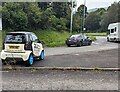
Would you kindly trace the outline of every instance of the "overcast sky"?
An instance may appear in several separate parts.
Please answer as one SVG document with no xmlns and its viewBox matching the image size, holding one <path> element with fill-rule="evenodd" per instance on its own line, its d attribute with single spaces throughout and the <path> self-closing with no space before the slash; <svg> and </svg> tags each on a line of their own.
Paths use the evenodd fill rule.
<svg viewBox="0 0 120 92">
<path fill-rule="evenodd" d="M 89 9 L 91 9 L 95 8 L 108 7 L 109 6 L 116 1 L 117 2 L 120 0 L 86 0 L 86 5 L 89 11 Z M 77 5 L 79 8 L 79 5 L 84 4 L 84 0 L 75 0 L 77 1 Z"/>
</svg>

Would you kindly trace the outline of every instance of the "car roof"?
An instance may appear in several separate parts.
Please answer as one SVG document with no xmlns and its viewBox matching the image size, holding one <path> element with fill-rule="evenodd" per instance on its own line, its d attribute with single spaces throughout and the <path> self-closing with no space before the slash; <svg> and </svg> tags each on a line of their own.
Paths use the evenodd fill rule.
<svg viewBox="0 0 120 92">
<path fill-rule="evenodd" d="M 76 36 L 85 35 L 83 34 L 75 34 L 73 35 L 70 36 Z"/>
<path fill-rule="evenodd" d="M 18 33 L 29 34 L 33 34 L 33 32 L 28 32 L 22 31 L 19 31 L 15 32 L 9 32 L 6 34 L 13 33 Z"/>
</svg>

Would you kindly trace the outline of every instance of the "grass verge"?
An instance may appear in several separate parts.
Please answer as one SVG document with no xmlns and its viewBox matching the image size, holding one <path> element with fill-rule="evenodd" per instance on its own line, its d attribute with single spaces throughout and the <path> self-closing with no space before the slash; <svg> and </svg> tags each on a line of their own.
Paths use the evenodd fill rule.
<svg viewBox="0 0 120 92">
<path fill-rule="evenodd" d="M 84 33 L 88 36 L 107 36 L 107 33 Z"/>
<path fill-rule="evenodd" d="M 65 41 L 66 39 L 69 35 L 69 33 L 68 32 L 64 32 L 52 31 L 48 30 L 46 31 L 33 31 L 35 34 L 36 32 L 36 34 L 39 38 L 39 40 L 40 38 L 42 42 L 43 41 L 46 46 L 51 47 L 64 46 L 65 45 Z"/>
<path fill-rule="evenodd" d="M 93 41 L 97 40 L 96 37 L 97 36 L 92 36 L 88 35 L 89 38 Z"/>
</svg>

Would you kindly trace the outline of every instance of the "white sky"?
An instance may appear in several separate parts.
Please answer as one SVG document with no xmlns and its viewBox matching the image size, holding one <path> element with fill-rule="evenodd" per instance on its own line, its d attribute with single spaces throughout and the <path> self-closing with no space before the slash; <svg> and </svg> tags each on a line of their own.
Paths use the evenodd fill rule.
<svg viewBox="0 0 120 92">
<path fill-rule="evenodd" d="M 86 5 L 89 11 L 89 9 L 97 8 L 108 7 L 109 6 L 116 1 L 117 2 L 120 0 L 86 0 Z M 79 7 L 79 5 L 84 4 L 84 0 L 76 0 L 77 2 L 77 7 Z"/>
</svg>

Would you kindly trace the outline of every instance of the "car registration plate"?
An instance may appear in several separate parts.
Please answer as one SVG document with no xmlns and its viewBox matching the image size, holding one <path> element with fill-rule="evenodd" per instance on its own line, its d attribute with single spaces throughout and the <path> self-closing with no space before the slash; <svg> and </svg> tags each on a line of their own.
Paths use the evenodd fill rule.
<svg viewBox="0 0 120 92">
<path fill-rule="evenodd" d="M 9 46 L 10 49 L 18 49 L 20 47 L 18 46 Z"/>
</svg>

